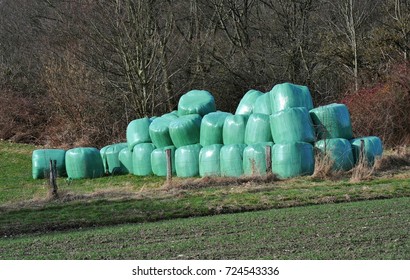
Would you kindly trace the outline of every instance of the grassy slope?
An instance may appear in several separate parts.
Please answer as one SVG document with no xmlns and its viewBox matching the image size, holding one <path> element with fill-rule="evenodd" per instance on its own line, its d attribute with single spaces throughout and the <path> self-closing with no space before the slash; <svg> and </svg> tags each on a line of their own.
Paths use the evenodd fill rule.
<svg viewBox="0 0 410 280">
<path fill-rule="evenodd" d="M 201 217 L 132 225 L 125 225 L 38 235 L 29 235 L 22 237 L 0 239 L 0 259 L 213 259 L 410 259 L 410 198 L 395 198 L 391 199 L 276 209 L 264 211 Z"/>
<path fill-rule="evenodd" d="M 133 222 L 142 222 L 185 217 L 217 214 L 326 203 L 410 196 L 410 178 L 401 174 L 380 178 L 364 183 L 349 183 L 347 179 L 336 181 L 317 180 L 307 177 L 277 182 L 251 182 L 234 185 L 207 185 L 200 187 L 196 184 L 187 183 L 169 188 L 161 187 L 164 178 L 127 176 L 108 177 L 91 180 L 78 180 L 70 182 L 60 179 L 59 184 L 61 200 L 50 202 L 45 199 L 47 192 L 47 185 L 45 180 L 31 180 L 31 164 L 30 159 L 33 146 L 12 144 L 0 141 L 0 232 L 0 236 L 5 236 L 36 232 L 47 232 L 51 230 L 64 230 L 72 228 L 110 225 Z"/>
</svg>

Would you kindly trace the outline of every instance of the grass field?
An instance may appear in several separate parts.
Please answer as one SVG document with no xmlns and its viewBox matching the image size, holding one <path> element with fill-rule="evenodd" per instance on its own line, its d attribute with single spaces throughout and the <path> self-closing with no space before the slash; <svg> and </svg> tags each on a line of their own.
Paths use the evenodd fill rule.
<svg viewBox="0 0 410 280">
<path fill-rule="evenodd" d="M 54 201 L 47 198 L 48 187 L 46 180 L 31 180 L 31 152 L 36 148 L 29 145 L 19 145 L 0 141 L 0 259 L 21 258 L 178 258 L 228 258 L 371 258 L 384 259 L 409 257 L 409 208 L 404 206 L 409 204 L 410 190 L 410 171 L 407 160 L 403 162 L 392 157 L 391 168 L 382 168 L 368 181 L 351 183 L 348 173 L 333 180 L 305 177 L 288 180 L 278 180 L 274 178 L 200 179 L 181 180 L 174 178 L 172 186 L 164 185 L 164 179 L 159 177 L 111 176 L 97 179 L 68 181 L 63 178 L 58 180 L 60 198 Z M 248 250 L 246 242 L 251 242 L 252 238 L 264 240 L 265 245 L 259 243 Z M 294 247 L 284 249 L 285 244 L 294 243 Z M 252 211 L 251 213 L 220 215 L 215 214 L 237 213 Z M 357 240 L 362 234 L 366 241 Z M 85 246 L 88 241 L 93 248 Z M 178 249 L 172 251 L 171 245 Z M 330 250 L 326 247 L 339 248 Z M 184 236 L 181 241 L 179 235 Z"/>
<path fill-rule="evenodd" d="M 7 259 L 410 259 L 410 198 L 396 198 L 392 199 L 277 209 L 264 211 L 191 218 L 133 225 L 125 225 L 28 236 L 0 239 L 0 259 Z"/>
</svg>

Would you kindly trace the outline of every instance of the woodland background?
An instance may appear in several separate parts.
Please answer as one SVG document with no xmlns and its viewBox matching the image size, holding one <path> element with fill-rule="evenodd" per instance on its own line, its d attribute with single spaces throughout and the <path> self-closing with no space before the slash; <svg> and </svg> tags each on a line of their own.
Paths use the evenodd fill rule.
<svg viewBox="0 0 410 280">
<path fill-rule="evenodd" d="M 214 95 L 218 110 L 234 112 L 242 96 L 251 88 L 267 92 L 277 83 L 286 82 L 307 85 L 310 89 L 316 106 L 337 102 L 346 103 L 350 109 L 355 136 L 376 135 L 381 137 L 387 146 L 410 144 L 410 79 L 409 75 L 410 31 L 410 0 L 340 0 L 336 1 L 314 0 L 164 0 L 0 0 L 0 139 L 58 147 L 68 147 L 84 145 L 100 146 L 125 140 L 125 130 L 128 123 L 135 118 L 158 115 L 176 109 L 179 97 L 190 89 L 206 89 Z"/>
</svg>

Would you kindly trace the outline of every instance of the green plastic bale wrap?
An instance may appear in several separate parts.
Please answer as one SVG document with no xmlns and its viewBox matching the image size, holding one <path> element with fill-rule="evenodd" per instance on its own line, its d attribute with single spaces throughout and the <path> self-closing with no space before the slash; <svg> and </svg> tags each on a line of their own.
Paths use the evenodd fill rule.
<svg viewBox="0 0 410 280">
<path fill-rule="evenodd" d="M 71 149 L 66 152 L 65 163 L 68 177 L 72 179 L 95 178 L 102 177 L 104 173 L 104 169 L 100 153 L 98 149 L 91 147 L 81 147 L 77 148 Z"/>
<path fill-rule="evenodd" d="M 303 142 L 294 142 L 296 143 L 282 144 L 277 144 L 273 145 L 272 150 L 272 172 L 277 175 L 281 178 L 287 178 L 300 176 L 307 175 L 312 175 L 314 171 L 314 154 L 313 147 L 311 144 Z"/>
<path fill-rule="evenodd" d="M 253 113 L 259 113 L 269 115 L 273 114 L 272 113 L 271 105 L 270 94 L 269 93 L 264 93 L 256 99 L 253 109 Z"/>
<path fill-rule="evenodd" d="M 158 148 L 152 151 L 151 156 L 151 165 L 153 173 L 157 176 L 167 176 L 167 165 L 166 150 L 169 149 L 171 150 L 171 156 L 172 174 L 176 174 L 175 165 L 175 150 L 176 150 L 175 146 L 166 146 L 168 147 Z"/>
<path fill-rule="evenodd" d="M 199 143 L 200 139 L 201 116 L 198 114 L 192 114 L 188 115 L 184 115 L 172 121 L 169 126 L 169 133 L 173 143 L 175 147 L 179 148 L 180 147 Z"/>
<path fill-rule="evenodd" d="M 132 151 L 134 146 L 141 143 L 147 143 L 151 142 L 149 131 L 149 127 L 151 122 L 149 118 L 145 117 L 146 118 L 137 119 L 130 122 L 127 127 L 126 132 L 126 136 L 129 150 Z"/>
<path fill-rule="evenodd" d="M 122 149 L 127 148 L 127 143 L 117 143 L 119 144 L 114 144 L 107 146 L 104 152 L 99 151 L 102 156 L 103 160 L 103 164 L 105 173 L 114 174 L 121 174 L 123 173 L 119 159 L 119 154 Z"/>
<path fill-rule="evenodd" d="M 199 154 L 202 147 L 200 144 L 191 145 L 180 147 L 175 151 L 175 167 L 177 176 L 183 178 L 190 177 L 194 177 L 199 175 Z"/>
<path fill-rule="evenodd" d="M 169 117 L 162 117 L 164 116 L 157 118 L 150 124 L 149 129 L 150 139 L 151 137 L 152 142 L 155 146 L 159 148 L 167 146 L 174 145 L 173 144 L 169 131 L 169 126 L 173 120 L 177 119 L 177 117 L 173 119 Z"/>
<path fill-rule="evenodd" d="M 270 127 L 270 120 L 268 115 L 255 113 L 250 115 L 246 125 L 244 140 L 245 144 L 249 145 L 264 142 L 272 142 L 272 135 Z"/>
<path fill-rule="evenodd" d="M 229 144 L 231 145 L 226 145 L 221 148 L 220 153 L 220 162 L 221 176 L 228 177 L 240 177 L 243 173 L 243 153 L 246 146 L 245 144 Z"/>
<path fill-rule="evenodd" d="M 244 142 L 246 126 L 249 116 L 247 115 L 232 115 L 227 117 L 226 118 L 223 127 L 223 142 L 225 145 L 236 144 L 244 144 Z"/>
<path fill-rule="evenodd" d="M 274 142 L 279 144 L 297 142 L 315 142 L 315 135 L 312 121 L 309 114 L 308 110 L 304 107 L 297 107 L 295 108 L 289 108 L 275 113 L 270 116 L 270 123 L 272 136 Z"/>
<path fill-rule="evenodd" d="M 300 107 L 304 107 L 308 110 L 313 109 L 313 104 L 311 96 L 309 89 L 305 86 L 297 85 L 289 83 L 279 84 L 274 86 L 269 93 L 270 97 L 272 113 L 275 113 L 289 108 Z"/>
<path fill-rule="evenodd" d="M 361 142 L 363 141 L 364 146 L 363 149 L 364 155 L 369 165 L 373 165 L 375 161 L 377 158 L 382 156 L 383 152 L 383 147 L 382 142 L 380 138 L 375 136 L 366 136 L 368 137 L 363 137 L 357 138 L 350 140 L 350 142 L 352 146 L 353 155 L 355 163 L 355 164 L 358 163 L 360 156 Z"/>
<path fill-rule="evenodd" d="M 39 149 L 33 151 L 32 156 L 32 175 L 33 179 L 39 179 L 48 178 L 50 171 L 50 160 L 56 161 L 57 174 L 60 178 L 66 176 L 65 159 L 65 150 L 59 149 Z"/>
<path fill-rule="evenodd" d="M 108 165 L 106 159 L 106 154 L 105 154 L 107 149 L 112 145 L 110 144 L 111 145 L 104 146 L 104 147 L 100 149 L 100 153 L 102 160 L 105 174 L 106 173 L 108 172 Z"/>
<path fill-rule="evenodd" d="M 333 162 L 333 170 L 337 171 L 342 170 L 347 171 L 353 168 L 354 164 L 354 161 L 351 144 L 348 140 L 341 138 L 335 138 L 333 139 L 320 140 L 315 143 L 315 147 L 320 150 L 322 156 L 326 156 L 330 158 Z"/>
<path fill-rule="evenodd" d="M 221 175 L 220 166 L 220 151 L 223 146 L 222 144 L 214 144 L 202 148 L 199 155 L 199 175 L 202 177 L 218 177 Z"/>
<path fill-rule="evenodd" d="M 133 152 L 128 149 L 129 148 L 125 148 L 120 151 L 119 156 L 120 168 L 118 173 L 123 174 L 132 174 L 133 168 Z"/>
<path fill-rule="evenodd" d="M 238 115 L 249 115 L 253 113 L 253 109 L 256 99 L 262 95 L 263 95 L 263 93 L 257 90 L 252 89 L 247 92 L 242 98 L 236 110 L 235 114 Z"/>
<path fill-rule="evenodd" d="M 181 116 L 191 114 L 198 114 L 202 116 L 212 112 L 216 111 L 215 101 L 213 96 L 208 91 L 204 90 L 192 90 L 181 96 L 178 105 L 178 115 Z"/>
<path fill-rule="evenodd" d="M 273 147 L 273 142 L 264 142 L 266 143 L 261 143 L 249 145 L 244 149 L 243 158 L 243 169 L 245 175 L 266 175 L 266 146 Z"/>
<path fill-rule="evenodd" d="M 178 111 L 175 110 L 169 113 L 164 114 L 160 117 L 163 118 L 173 120 L 179 117 L 178 115 Z"/>
<path fill-rule="evenodd" d="M 231 113 L 221 112 L 214 112 L 208 114 L 204 116 L 201 123 L 200 132 L 200 144 L 203 146 L 208 146 L 214 144 L 223 144 L 223 128 L 226 117 L 233 115 Z"/>
<path fill-rule="evenodd" d="M 155 149 L 155 148 L 154 144 L 150 143 L 143 143 L 135 146 L 133 152 L 133 167 L 132 172 L 134 175 L 141 176 L 146 176 L 151 175 L 153 174 L 152 170 L 151 161 L 151 154 Z"/>
<path fill-rule="evenodd" d="M 337 138 L 352 139 L 353 135 L 351 123 L 350 116 L 347 106 L 343 104 L 338 104 L 335 103 L 315 108 L 310 111 L 310 115 L 314 125 L 318 139 L 324 139 Z"/>
</svg>

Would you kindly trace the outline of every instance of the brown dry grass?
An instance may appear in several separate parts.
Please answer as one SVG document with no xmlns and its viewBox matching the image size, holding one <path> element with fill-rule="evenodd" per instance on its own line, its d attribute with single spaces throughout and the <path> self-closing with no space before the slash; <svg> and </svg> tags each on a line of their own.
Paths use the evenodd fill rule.
<svg viewBox="0 0 410 280">
<path fill-rule="evenodd" d="M 269 174 L 261 176 L 252 176 L 230 177 L 212 177 L 194 178 L 178 179 L 180 178 L 173 179 L 172 183 L 170 184 L 166 182 L 164 183 L 163 188 L 170 189 L 168 188 L 187 189 L 194 189 L 205 188 L 215 186 L 243 185 L 248 184 L 257 184 L 274 182 L 279 180 L 277 176 L 273 174 Z"/>
<path fill-rule="evenodd" d="M 322 179 L 327 179 L 332 178 L 334 173 L 335 173 L 333 169 L 334 162 L 330 157 L 329 155 L 318 152 L 315 156 L 315 163 L 314 172 L 312 176 L 313 178 Z"/>
</svg>

